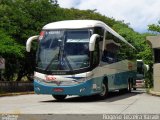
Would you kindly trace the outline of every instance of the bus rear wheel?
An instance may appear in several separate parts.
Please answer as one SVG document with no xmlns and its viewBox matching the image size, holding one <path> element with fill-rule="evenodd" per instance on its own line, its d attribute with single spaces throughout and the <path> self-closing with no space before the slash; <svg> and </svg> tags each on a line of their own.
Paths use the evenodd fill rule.
<svg viewBox="0 0 160 120">
<path fill-rule="evenodd" d="M 52 95 L 56 100 L 61 101 L 65 99 L 67 95 Z"/>
<path fill-rule="evenodd" d="M 132 83 L 131 79 L 128 79 L 127 88 L 120 90 L 121 93 L 130 93 L 132 89 Z"/>
</svg>

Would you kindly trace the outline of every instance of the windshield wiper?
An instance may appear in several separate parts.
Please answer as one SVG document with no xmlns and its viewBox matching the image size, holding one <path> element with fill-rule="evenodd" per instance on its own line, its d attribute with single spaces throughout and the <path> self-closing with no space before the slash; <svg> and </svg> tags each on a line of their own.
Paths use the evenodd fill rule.
<svg viewBox="0 0 160 120">
<path fill-rule="evenodd" d="M 65 52 L 64 52 L 64 43 L 63 44 L 62 43 L 60 43 L 60 45 L 59 46 L 58 60 L 59 60 L 59 63 L 58 63 L 58 71 L 60 69 L 60 70 L 63 69 L 63 63 L 66 64 L 69 67 L 70 71 L 73 71 L 73 69 L 70 63 L 69 62 L 68 58 L 66 56 Z M 45 69 L 46 72 L 50 67 L 51 66 L 55 58 L 56 57 L 52 58 L 52 59 Z M 63 58 L 65 59 L 66 63 L 65 62 L 63 62 Z M 59 42 L 61 42 L 62 40 L 59 40 Z M 62 45 L 61 44 L 62 44 Z M 67 63 L 67 64 L 66 64 Z"/>
<path fill-rule="evenodd" d="M 46 72 L 52 64 L 55 58 L 56 57 L 52 58 L 52 59 L 45 69 Z"/>
<path fill-rule="evenodd" d="M 66 54 L 64 54 L 65 61 L 66 61 L 68 66 L 71 72 L 72 70 L 73 72 L 73 69 L 70 63 L 69 62 L 68 57 L 67 59 Z"/>
<path fill-rule="evenodd" d="M 56 56 L 52 58 L 52 59 L 45 69 L 46 72 L 52 64 Z M 60 61 L 61 49 L 61 44 L 59 44 L 59 48 L 58 59 L 60 63 Z M 58 40 L 60 42 L 63 40 Z"/>
<path fill-rule="evenodd" d="M 70 63 L 69 62 L 68 58 L 67 58 L 64 50 L 65 46 L 65 42 L 67 41 L 65 41 L 67 36 L 64 37 L 64 42 L 63 40 L 61 44 L 62 44 L 60 47 L 60 59 L 59 63 L 60 67 L 63 67 L 61 68 L 62 70 L 64 66 L 63 66 L 64 64 L 69 67 L 70 71 L 73 71 L 73 69 Z M 62 61 L 65 60 L 65 62 Z M 66 65 L 66 63 L 67 63 L 67 64 Z"/>
</svg>

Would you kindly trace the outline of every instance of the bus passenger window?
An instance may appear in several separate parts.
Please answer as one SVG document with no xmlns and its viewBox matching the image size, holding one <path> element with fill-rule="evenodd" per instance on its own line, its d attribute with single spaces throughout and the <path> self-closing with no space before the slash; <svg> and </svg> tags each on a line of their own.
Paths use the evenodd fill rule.
<svg viewBox="0 0 160 120">
<path fill-rule="evenodd" d="M 100 40 L 103 40 L 104 33 L 104 29 L 100 27 L 95 27 L 94 30 L 94 34 L 96 34 L 100 35 Z"/>
<path fill-rule="evenodd" d="M 115 40 L 106 40 L 105 50 L 104 51 L 102 57 L 102 62 L 105 62 L 109 64 L 114 63 L 118 61 L 117 58 L 117 52 L 119 49 L 120 44 L 115 42 L 113 41 Z"/>
<path fill-rule="evenodd" d="M 102 59 L 102 61 L 107 63 L 110 64 L 116 62 L 115 55 L 115 54 L 106 50 L 103 52 Z"/>
</svg>

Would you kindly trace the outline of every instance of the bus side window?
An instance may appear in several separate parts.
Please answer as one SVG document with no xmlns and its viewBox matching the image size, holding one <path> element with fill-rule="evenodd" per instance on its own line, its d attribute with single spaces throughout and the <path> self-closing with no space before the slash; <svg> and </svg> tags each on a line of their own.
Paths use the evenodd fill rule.
<svg viewBox="0 0 160 120">
<path fill-rule="evenodd" d="M 144 62 L 137 62 L 137 70 L 138 74 L 144 74 L 143 63 Z"/>
<path fill-rule="evenodd" d="M 109 64 L 110 64 L 114 63 L 118 61 L 117 57 L 117 53 L 119 49 L 120 45 L 117 41 L 116 41 L 114 36 L 108 32 L 106 32 L 105 40 L 105 44 L 103 53 L 101 61 L 106 63 Z"/>
<path fill-rule="evenodd" d="M 104 33 L 104 29 L 101 27 L 95 27 L 94 30 L 94 34 L 96 34 L 100 35 L 100 41 L 104 40 L 103 39 Z"/>
<path fill-rule="evenodd" d="M 102 57 L 102 61 L 107 63 L 110 64 L 116 62 L 115 54 L 109 51 L 105 50 L 104 51 Z"/>
</svg>

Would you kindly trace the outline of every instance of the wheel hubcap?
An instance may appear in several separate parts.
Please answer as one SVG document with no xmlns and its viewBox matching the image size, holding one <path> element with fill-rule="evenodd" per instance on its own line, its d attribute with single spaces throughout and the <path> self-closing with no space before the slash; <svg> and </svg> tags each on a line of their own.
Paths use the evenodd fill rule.
<svg viewBox="0 0 160 120">
<path fill-rule="evenodd" d="M 106 88 L 105 84 L 102 84 L 102 93 L 101 91 L 100 96 L 105 96 L 106 92 Z"/>
</svg>

